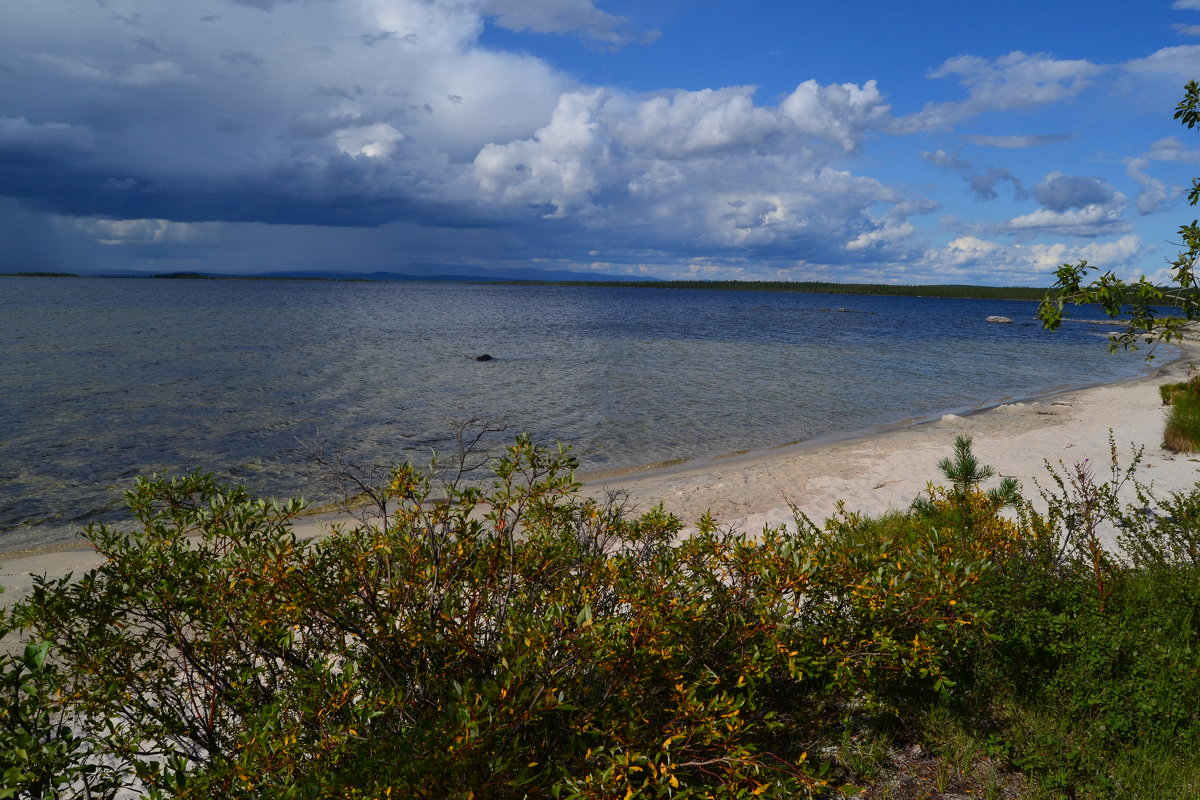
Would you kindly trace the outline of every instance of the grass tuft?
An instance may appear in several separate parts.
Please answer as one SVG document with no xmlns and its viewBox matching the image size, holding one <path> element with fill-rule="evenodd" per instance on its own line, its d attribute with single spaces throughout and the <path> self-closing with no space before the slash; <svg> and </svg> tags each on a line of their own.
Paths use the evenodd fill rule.
<svg viewBox="0 0 1200 800">
<path fill-rule="evenodd" d="M 1179 453 L 1190 453 L 1200 451 L 1200 396 L 1190 391 L 1176 393 L 1170 405 L 1164 432 L 1164 448 Z"/>
</svg>

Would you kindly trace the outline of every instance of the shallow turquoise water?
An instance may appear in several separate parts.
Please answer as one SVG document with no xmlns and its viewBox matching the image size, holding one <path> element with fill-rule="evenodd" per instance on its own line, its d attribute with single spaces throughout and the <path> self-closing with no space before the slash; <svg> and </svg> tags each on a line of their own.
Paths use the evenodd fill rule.
<svg viewBox="0 0 1200 800">
<path fill-rule="evenodd" d="M 450 450 L 452 425 L 471 416 L 503 421 L 541 441 L 570 443 L 587 471 L 620 469 L 680 458 L 694 458 L 797 441 L 1128 376 L 1146 368 L 1139 355 L 1110 356 L 1097 326 L 1076 324 L 1050 335 L 1036 325 L 1030 303 L 774 293 L 445 284 L 9 278 L 0 286 L 0 551 L 67 541 L 83 522 L 118 518 L 122 492 L 138 474 L 199 468 L 245 483 L 257 492 L 329 501 L 338 493 L 310 458 L 313 441 L 344 457 L 384 464 Z M 984 324 L 991 313 L 1013 317 L 1014 325 Z"/>
</svg>

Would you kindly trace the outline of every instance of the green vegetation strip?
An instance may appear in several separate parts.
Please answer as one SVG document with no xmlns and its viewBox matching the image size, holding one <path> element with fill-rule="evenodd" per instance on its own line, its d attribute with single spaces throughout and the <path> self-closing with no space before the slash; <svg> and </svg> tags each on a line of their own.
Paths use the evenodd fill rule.
<svg viewBox="0 0 1200 800">
<path fill-rule="evenodd" d="M 487 280 L 488 285 L 518 285 L 713 290 L 728 291 L 759 291 L 952 298 L 1043 301 L 1051 290 L 1035 287 L 1001 287 L 958 285 L 913 285 L 861 284 L 825 282 L 764 281 L 569 281 Z M 377 282 L 376 279 L 358 277 L 298 276 L 259 276 L 216 275 L 192 272 L 150 274 L 141 277 L 194 280 L 261 280 L 298 281 Z M 0 273 L 0 277 L 81 277 L 72 273 L 38 272 Z M 461 282 L 477 282 L 478 279 L 463 278 Z"/>
<path fill-rule="evenodd" d="M 37 580 L 33 594 L 5 613 L 0 634 L 31 637 L 22 655 L 0 656 L 0 797 L 113 797 L 125 789 L 150 798 L 799 798 L 972 796 L 1042 798 L 1193 798 L 1200 794 L 1200 721 L 1189 701 L 1200 695 L 1200 491 L 1155 500 L 1136 480 L 1136 462 L 1099 480 L 1086 464 L 1049 473 L 1037 512 L 1011 480 L 982 492 L 991 470 L 978 463 L 965 436 L 940 466 L 947 480 L 904 511 L 873 519 L 843 511 L 820 526 L 799 515 L 794 524 L 745 537 L 703 518 L 687 536 L 680 521 L 657 508 L 638 516 L 619 504 L 580 497 L 570 454 L 519 438 L 498 461 L 490 488 L 461 485 L 454 476 L 402 465 L 371 492 L 384 521 L 300 541 L 291 526 L 302 505 L 264 502 L 203 475 L 140 481 L 127 498 L 140 530 L 131 536 L 99 525 L 87 533 L 104 563 L 83 577 Z M 1099 544 L 1100 524 L 1117 524 L 1124 559 Z M 1116 490 L 1132 484 L 1136 501 L 1122 505 Z"/>
<path fill-rule="evenodd" d="M 943 285 L 908 285 L 781 281 L 748 281 L 658 280 L 652 281 L 503 281 L 508 285 L 550 285 L 652 289 L 732 290 L 834 294 L 880 295 L 891 296 L 1040 301 L 1046 297 L 1049 289 L 1033 287 L 997 287 L 947 284 Z"/>
</svg>

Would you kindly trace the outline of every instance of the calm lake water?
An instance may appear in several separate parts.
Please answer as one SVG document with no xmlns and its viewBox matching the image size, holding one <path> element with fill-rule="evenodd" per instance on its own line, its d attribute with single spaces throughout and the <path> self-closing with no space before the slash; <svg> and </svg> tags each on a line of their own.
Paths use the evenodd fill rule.
<svg viewBox="0 0 1200 800">
<path fill-rule="evenodd" d="M 1146 368 L 1140 354 L 1109 356 L 1099 326 L 1075 324 L 1049 335 L 1035 323 L 1032 303 L 748 292 L 396 283 L 6 278 L 0 286 L 0 552 L 69 541 L 87 521 L 120 519 L 123 492 L 139 474 L 203 469 L 248 485 L 254 492 L 326 502 L 337 492 L 310 458 L 312 444 L 365 463 L 426 462 L 432 449 L 448 452 L 453 424 L 472 416 L 501 420 L 541 441 L 570 443 L 587 473 L 769 447 L 1131 376 Z M 984 324 L 991 313 L 1014 318 L 1013 325 Z"/>
</svg>

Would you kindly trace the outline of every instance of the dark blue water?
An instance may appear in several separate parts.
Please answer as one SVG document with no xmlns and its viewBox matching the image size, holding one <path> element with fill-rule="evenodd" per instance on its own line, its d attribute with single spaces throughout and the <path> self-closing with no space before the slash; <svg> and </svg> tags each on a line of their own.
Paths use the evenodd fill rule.
<svg viewBox="0 0 1200 800">
<path fill-rule="evenodd" d="M 333 501 L 337 491 L 309 456 L 318 440 L 327 452 L 365 463 L 426 462 L 432 449 L 447 452 L 454 424 L 473 416 L 505 423 L 542 441 L 571 444 L 586 473 L 772 446 L 1128 376 L 1146 368 L 1139 355 L 1109 356 L 1100 327 L 1079 324 L 1050 335 L 1036 326 L 1031 303 L 775 293 L 446 284 L 0 278 L 0 551 L 67 541 L 83 522 L 120 516 L 121 494 L 138 474 L 199 468 L 235 479 L 260 493 Z M 1013 317 L 1014 325 L 984 324 L 991 313 Z"/>
</svg>

